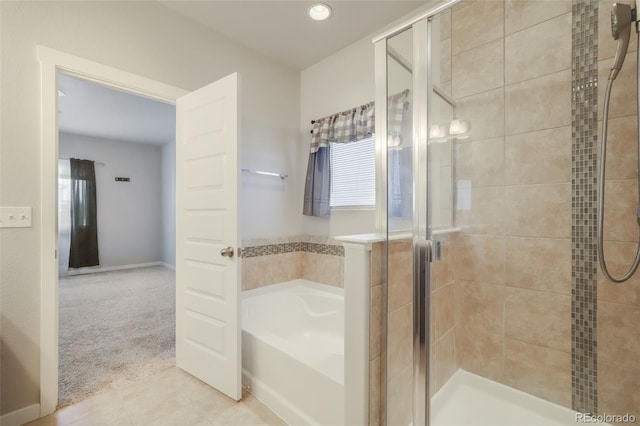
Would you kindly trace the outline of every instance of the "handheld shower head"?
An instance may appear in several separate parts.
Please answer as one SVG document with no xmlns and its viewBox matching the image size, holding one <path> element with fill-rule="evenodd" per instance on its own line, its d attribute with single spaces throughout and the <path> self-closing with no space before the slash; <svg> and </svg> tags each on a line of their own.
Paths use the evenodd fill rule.
<svg viewBox="0 0 640 426">
<path fill-rule="evenodd" d="M 610 74 L 609 79 L 614 80 L 617 76 L 623 65 L 627 50 L 630 38 L 631 26 L 633 19 L 633 15 L 631 6 L 623 3 L 615 3 L 612 8 L 611 17 L 611 27 L 613 38 L 618 41 L 618 44 L 615 59 Z"/>
</svg>

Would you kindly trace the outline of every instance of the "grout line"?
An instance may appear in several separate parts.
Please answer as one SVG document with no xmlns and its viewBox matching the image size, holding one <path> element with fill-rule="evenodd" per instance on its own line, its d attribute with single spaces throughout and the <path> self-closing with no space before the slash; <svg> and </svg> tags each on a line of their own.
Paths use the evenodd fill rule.
<svg viewBox="0 0 640 426">
<path fill-rule="evenodd" d="M 522 32 L 531 29 L 536 26 L 543 24 L 552 20 L 557 19 L 565 15 L 569 15 L 570 18 L 572 13 L 571 8 L 566 12 L 564 12 L 553 16 L 546 19 L 524 27 L 516 31 L 510 33 L 506 33 L 506 25 L 505 28 L 505 38 Z M 569 37 L 571 38 L 571 33 L 569 33 Z M 568 4 L 571 1 L 567 1 Z"/>
<path fill-rule="evenodd" d="M 515 341 L 529 345 L 535 346 L 552 350 L 570 355 L 571 355 L 571 349 L 567 350 L 558 349 L 558 348 L 545 345 L 528 341 L 523 340 L 519 338 L 509 335 L 506 334 L 506 329 L 503 338 L 504 336 L 505 341 L 507 339 Z"/>
</svg>

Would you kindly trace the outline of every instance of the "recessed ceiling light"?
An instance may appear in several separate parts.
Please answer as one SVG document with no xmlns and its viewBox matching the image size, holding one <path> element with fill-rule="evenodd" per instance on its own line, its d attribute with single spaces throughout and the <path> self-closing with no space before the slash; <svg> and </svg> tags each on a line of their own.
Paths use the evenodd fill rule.
<svg viewBox="0 0 640 426">
<path fill-rule="evenodd" d="M 332 12 L 331 8 L 327 5 L 322 3 L 318 3 L 310 7 L 308 11 L 309 16 L 313 19 L 319 21 L 325 20 L 330 17 Z"/>
</svg>

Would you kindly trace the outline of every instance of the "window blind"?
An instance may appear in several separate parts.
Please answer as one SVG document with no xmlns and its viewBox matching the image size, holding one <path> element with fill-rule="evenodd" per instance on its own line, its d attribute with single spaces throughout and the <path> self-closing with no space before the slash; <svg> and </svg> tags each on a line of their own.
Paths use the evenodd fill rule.
<svg viewBox="0 0 640 426">
<path fill-rule="evenodd" d="M 375 206 L 375 137 L 371 137 L 360 141 L 349 143 L 330 143 L 331 183 L 330 207 L 364 206 Z"/>
</svg>

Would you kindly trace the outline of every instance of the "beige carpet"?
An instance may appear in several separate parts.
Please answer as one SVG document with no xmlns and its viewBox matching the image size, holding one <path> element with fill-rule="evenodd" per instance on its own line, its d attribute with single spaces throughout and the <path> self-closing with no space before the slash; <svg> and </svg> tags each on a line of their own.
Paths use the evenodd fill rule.
<svg viewBox="0 0 640 426">
<path fill-rule="evenodd" d="M 59 296 L 59 407 L 65 406 L 79 401 L 97 393 L 102 389 L 132 381 L 175 365 L 175 271 L 159 266 L 61 278 Z"/>
</svg>

